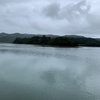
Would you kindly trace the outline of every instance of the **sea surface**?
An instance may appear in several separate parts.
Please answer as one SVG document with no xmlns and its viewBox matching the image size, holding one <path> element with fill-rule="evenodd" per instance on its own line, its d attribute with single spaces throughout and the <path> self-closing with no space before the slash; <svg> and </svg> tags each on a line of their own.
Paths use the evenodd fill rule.
<svg viewBox="0 0 100 100">
<path fill-rule="evenodd" d="M 100 48 L 87 47 L 71 48 L 48 47 L 47 47 L 31 45 L 13 44 L 0 44 L 0 100 L 100 100 Z"/>
</svg>

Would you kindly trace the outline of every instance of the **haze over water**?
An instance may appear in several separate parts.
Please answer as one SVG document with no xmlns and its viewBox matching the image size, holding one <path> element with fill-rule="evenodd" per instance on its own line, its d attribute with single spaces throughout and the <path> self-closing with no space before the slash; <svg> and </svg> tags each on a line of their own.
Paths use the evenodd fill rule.
<svg viewBox="0 0 100 100">
<path fill-rule="evenodd" d="M 100 48 L 85 47 L 75 48 L 62 48 L 48 47 L 44 47 L 31 45 L 27 45 L 7 44 L 0 44 L 0 100 L 100 100 Z"/>
</svg>

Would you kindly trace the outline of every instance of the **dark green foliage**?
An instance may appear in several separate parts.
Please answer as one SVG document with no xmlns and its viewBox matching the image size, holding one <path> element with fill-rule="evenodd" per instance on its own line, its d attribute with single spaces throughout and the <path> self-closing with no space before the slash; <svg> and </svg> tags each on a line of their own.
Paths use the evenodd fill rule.
<svg viewBox="0 0 100 100">
<path fill-rule="evenodd" d="M 96 47 L 100 47 L 100 41 L 92 38 L 81 37 L 79 38 L 73 38 L 69 37 L 68 39 L 71 41 L 75 41 L 81 46 L 85 46 Z"/>
<path fill-rule="evenodd" d="M 64 46 L 62 47 L 66 46 L 64 47 L 68 46 L 71 47 L 69 46 L 74 46 L 76 45 L 74 43 L 70 41 L 65 37 L 57 37 L 55 38 L 51 41 L 51 45 L 58 46 Z M 77 44 L 76 44 L 77 47 L 79 45 Z"/>
<path fill-rule="evenodd" d="M 44 34 L 42 37 L 38 36 L 35 36 L 31 38 L 16 38 L 13 43 L 24 44 L 31 44 L 44 45 L 48 45 L 49 47 L 49 45 L 53 46 L 57 46 L 68 47 L 74 47 L 79 45 L 75 42 L 74 41 L 72 42 L 65 37 L 55 37 L 57 38 L 46 37 Z"/>
<path fill-rule="evenodd" d="M 16 43 L 21 44 L 25 44 L 23 43 L 28 44 L 29 44 L 30 39 L 28 38 L 17 38 L 13 41 Z"/>
<path fill-rule="evenodd" d="M 83 37 L 65 37 L 67 36 L 59 37 L 60 36 L 52 38 L 51 37 L 47 37 L 44 35 L 42 36 L 35 36 L 31 38 L 16 38 L 13 43 L 26 44 L 35 44 L 42 45 L 46 45 L 50 46 L 49 45 L 54 46 L 58 46 L 62 47 L 60 46 L 65 47 L 74 47 L 79 45 L 80 46 L 85 46 L 96 47 L 100 47 L 100 41 L 96 39 Z"/>
<path fill-rule="evenodd" d="M 43 35 L 28 34 L 22 34 L 18 33 L 10 34 L 4 33 L 0 33 L 0 42 L 5 43 L 12 43 L 14 41 L 15 43 L 26 44 L 33 44 L 44 45 L 59 46 L 78 46 L 76 45 L 83 46 L 98 47 L 100 47 L 100 40 L 99 38 L 95 39 L 97 38 L 88 38 L 83 36 L 71 35 L 66 35 L 62 37 L 60 37 L 56 35 L 48 35 L 44 36 L 46 35 L 41 36 Z M 17 38 L 18 37 L 20 38 Z"/>
</svg>

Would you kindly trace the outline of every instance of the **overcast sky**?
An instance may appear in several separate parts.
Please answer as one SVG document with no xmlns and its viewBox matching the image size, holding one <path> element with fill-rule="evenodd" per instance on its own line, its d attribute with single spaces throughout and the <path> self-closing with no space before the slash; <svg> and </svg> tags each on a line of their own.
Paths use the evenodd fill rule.
<svg viewBox="0 0 100 100">
<path fill-rule="evenodd" d="M 0 0 L 0 32 L 14 33 L 17 32 L 22 33 L 41 34 L 46 34 L 65 35 L 80 35 L 94 37 L 100 37 L 100 0 Z"/>
</svg>

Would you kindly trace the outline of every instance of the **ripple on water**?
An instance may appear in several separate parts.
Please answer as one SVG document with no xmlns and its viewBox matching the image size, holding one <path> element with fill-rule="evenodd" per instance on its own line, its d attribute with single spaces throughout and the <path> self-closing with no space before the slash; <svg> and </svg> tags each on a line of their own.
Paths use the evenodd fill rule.
<svg viewBox="0 0 100 100">
<path fill-rule="evenodd" d="M 4 45 L 0 45 L 0 100 L 100 100 L 100 94 L 99 96 L 100 90 L 100 63 L 99 61 L 100 57 L 100 53 L 96 54 L 95 52 L 100 52 L 99 48 L 75 48 L 61 48 L 43 47 L 27 45 L 2 44 Z"/>
</svg>

